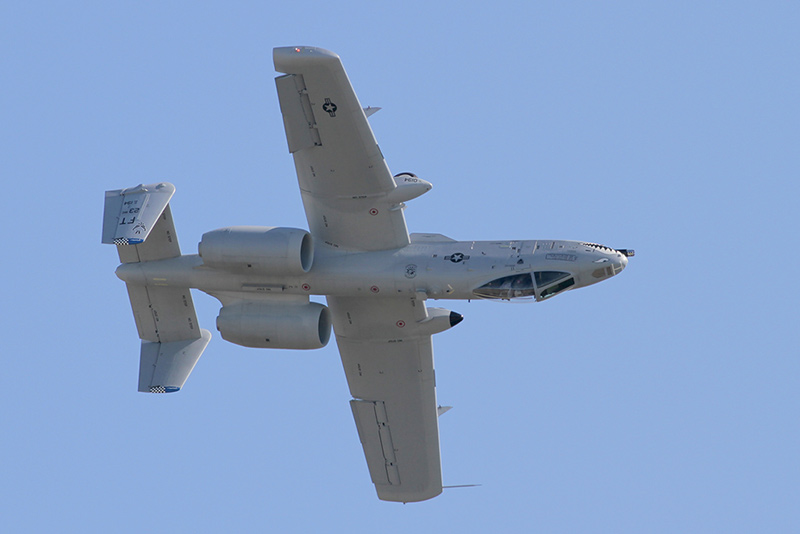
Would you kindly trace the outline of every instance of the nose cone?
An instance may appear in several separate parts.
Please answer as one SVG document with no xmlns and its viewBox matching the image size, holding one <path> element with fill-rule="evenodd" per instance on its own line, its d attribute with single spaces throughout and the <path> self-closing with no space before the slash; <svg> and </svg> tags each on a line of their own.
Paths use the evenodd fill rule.
<svg viewBox="0 0 800 534">
<path fill-rule="evenodd" d="M 610 278 L 622 272 L 628 264 L 628 258 L 634 256 L 634 251 L 630 249 L 616 249 L 595 243 L 581 242 L 580 245 L 585 248 L 585 253 L 584 258 L 585 266 L 578 277 L 581 288 Z"/>
<path fill-rule="evenodd" d="M 623 254 L 617 252 L 616 257 L 611 257 L 611 276 L 615 276 L 619 274 L 624 270 L 628 263 L 628 258 Z"/>
</svg>

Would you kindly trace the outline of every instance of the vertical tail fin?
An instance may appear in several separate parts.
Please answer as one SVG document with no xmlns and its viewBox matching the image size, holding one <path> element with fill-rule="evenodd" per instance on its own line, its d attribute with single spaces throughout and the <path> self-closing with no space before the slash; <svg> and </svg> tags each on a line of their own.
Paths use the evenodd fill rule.
<svg viewBox="0 0 800 534">
<path fill-rule="evenodd" d="M 201 328 L 201 337 L 197 339 L 162 343 L 157 343 L 142 341 L 140 360 L 139 381 L 138 389 L 140 392 L 163 393 L 175 392 L 181 389 L 211 338 L 210 332 Z"/>
</svg>

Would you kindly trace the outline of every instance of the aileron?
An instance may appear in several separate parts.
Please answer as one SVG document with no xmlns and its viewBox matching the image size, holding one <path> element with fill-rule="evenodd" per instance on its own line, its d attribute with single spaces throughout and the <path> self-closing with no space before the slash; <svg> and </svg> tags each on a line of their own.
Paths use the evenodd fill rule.
<svg viewBox="0 0 800 534">
<path fill-rule="evenodd" d="M 302 75 L 292 74 L 278 77 L 275 80 L 290 153 L 294 153 L 303 149 L 321 145 L 320 137 Z"/>
<path fill-rule="evenodd" d="M 391 430 L 386 414 L 385 403 L 381 401 L 352 400 L 350 402 L 356 424 L 359 437 L 364 449 L 370 475 L 374 485 L 400 485 L 401 482 L 395 454 L 394 444 L 391 437 Z"/>
</svg>

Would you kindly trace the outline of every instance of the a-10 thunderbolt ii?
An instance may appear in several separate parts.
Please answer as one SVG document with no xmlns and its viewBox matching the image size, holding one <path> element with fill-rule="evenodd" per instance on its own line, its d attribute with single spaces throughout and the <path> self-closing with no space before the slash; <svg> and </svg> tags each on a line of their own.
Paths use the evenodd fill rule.
<svg viewBox="0 0 800 534">
<path fill-rule="evenodd" d="M 116 244 L 121 262 L 115 274 L 126 283 L 141 343 L 139 391 L 155 393 L 176 392 L 183 386 L 212 335 L 199 326 L 189 289 L 198 289 L 218 299 L 222 305 L 215 325 L 224 340 L 250 348 L 319 349 L 328 343 L 332 325 L 351 394 L 350 404 L 372 481 L 381 500 L 405 502 L 428 500 L 442 492 L 438 415 L 445 410 L 437 404 L 431 336 L 461 323 L 461 314 L 425 303 L 430 299 L 463 300 L 533 298 L 540 301 L 608 279 L 622 271 L 633 252 L 586 242 L 550 240 L 510 241 L 457 241 L 438 234 L 408 234 L 404 213 L 405 203 L 431 190 L 431 184 L 410 173 L 391 175 L 367 119 L 375 108 L 362 109 L 337 54 L 314 47 L 274 48 L 275 79 L 289 150 L 294 159 L 309 229 L 247 226 L 218 229 L 202 235 L 197 254 L 181 255 L 169 205 L 175 186 L 165 182 L 106 192 L 102 242 Z M 326 296 L 327 306 L 309 300 L 309 295 Z"/>
</svg>

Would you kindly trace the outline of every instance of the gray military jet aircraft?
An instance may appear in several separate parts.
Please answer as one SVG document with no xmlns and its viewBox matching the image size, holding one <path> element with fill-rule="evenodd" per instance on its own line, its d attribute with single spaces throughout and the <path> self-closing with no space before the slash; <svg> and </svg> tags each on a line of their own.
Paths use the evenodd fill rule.
<svg viewBox="0 0 800 534">
<path fill-rule="evenodd" d="M 371 478 L 380 499 L 401 502 L 423 501 L 442 492 L 438 415 L 447 409 L 437 405 L 431 336 L 457 325 L 464 318 L 456 312 L 426 305 L 428 299 L 513 299 L 525 297 L 539 301 L 605 280 L 621 272 L 634 252 L 579 241 L 457 241 L 438 234 L 408 234 L 404 213 L 405 203 L 431 190 L 431 184 L 410 173 L 391 175 L 366 117 L 376 108 L 362 109 L 338 56 L 317 47 L 274 48 L 277 88 L 289 149 L 293 155 L 310 231 L 279 227 L 228 227 L 203 234 L 197 254 L 181 255 L 169 205 L 175 187 L 165 182 L 106 192 L 102 242 L 116 245 L 121 262 L 115 274 L 126 283 L 141 343 L 139 391 L 155 393 L 177 392 L 184 384 L 212 336 L 199 326 L 189 288 L 200 289 L 223 304 L 215 324 L 223 339 L 249 348 L 316 349 L 328 344 L 332 325 L 351 392 L 351 407 Z M 310 295 L 326 296 L 328 306 L 308 300 Z"/>
</svg>

